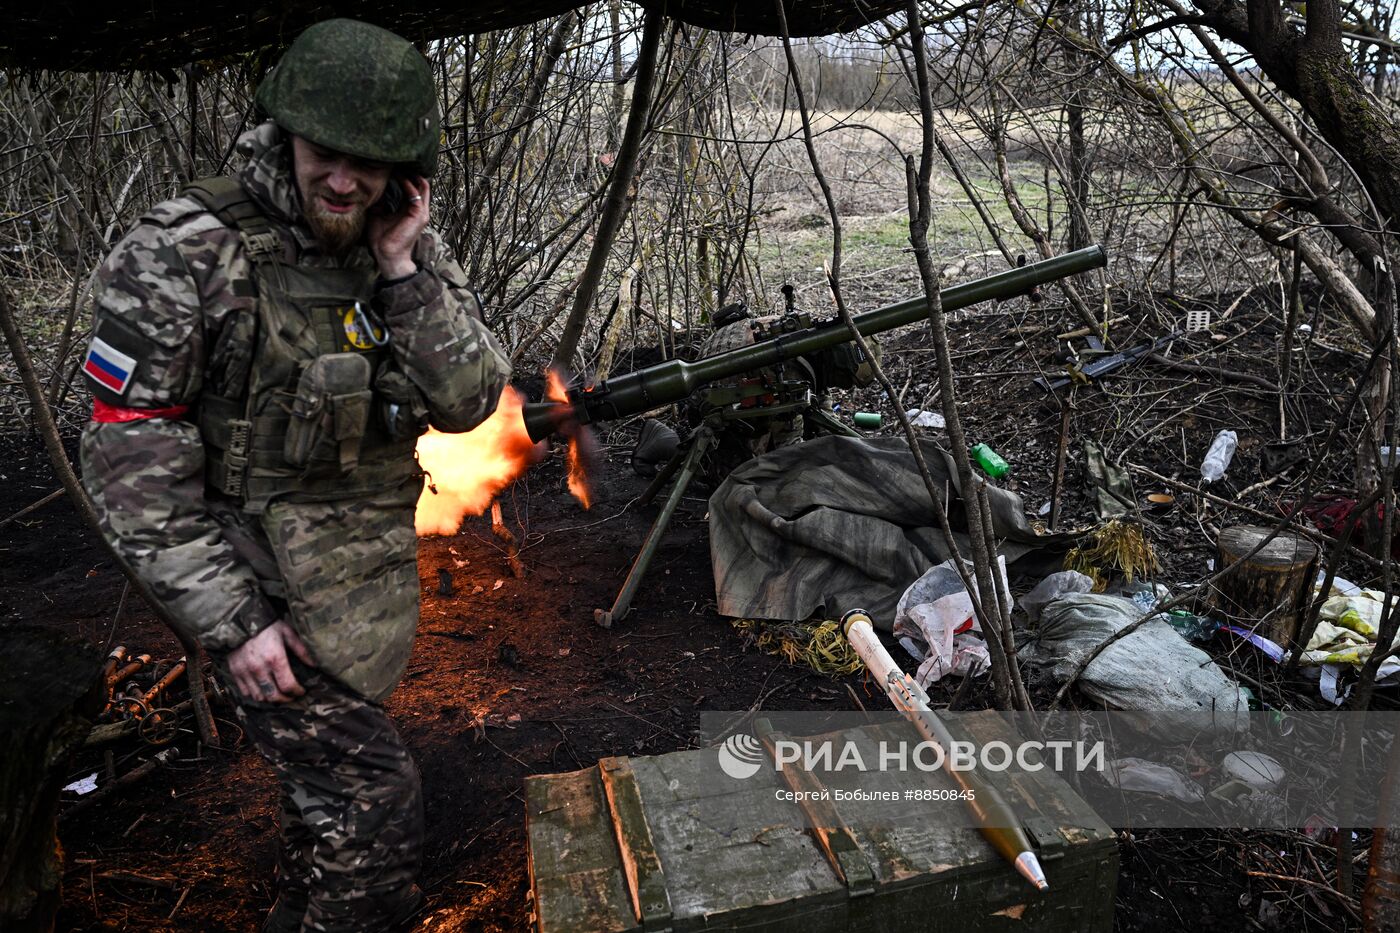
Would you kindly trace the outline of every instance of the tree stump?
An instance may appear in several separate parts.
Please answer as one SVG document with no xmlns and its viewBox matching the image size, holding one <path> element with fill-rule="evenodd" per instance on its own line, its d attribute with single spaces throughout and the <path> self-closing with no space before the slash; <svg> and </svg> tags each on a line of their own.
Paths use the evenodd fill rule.
<svg viewBox="0 0 1400 933">
<path fill-rule="evenodd" d="M 61 775 L 70 753 L 83 742 L 101 705 L 101 656 L 96 647 L 33 625 L 5 626 L 5 667 L 0 677 L 0 805 L 0 929 L 14 933 L 52 930 L 60 896 L 62 857 L 56 831 Z"/>
<path fill-rule="evenodd" d="M 1310 540 L 1281 532 L 1229 576 L 1215 584 L 1212 599 L 1214 612 L 1230 622 L 1253 630 L 1287 649 L 1297 636 L 1300 620 L 1308 607 L 1319 556 L 1318 549 Z M 1218 537 L 1219 570 L 1238 563 L 1269 535 L 1271 529 L 1250 525 L 1225 528 Z"/>
</svg>

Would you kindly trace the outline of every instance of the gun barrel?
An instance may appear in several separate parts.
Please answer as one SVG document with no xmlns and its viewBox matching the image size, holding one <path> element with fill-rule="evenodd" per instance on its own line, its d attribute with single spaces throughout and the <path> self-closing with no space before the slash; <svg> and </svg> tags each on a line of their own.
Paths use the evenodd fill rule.
<svg viewBox="0 0 1400 933">
<path fill-rule="evenodd" d="M 1001 795 L 974 770 L 959 770 L 952 766 L 953 737 L 929 704 L 928 697 L 921 686 L 898 667 L 875 633 L 872 621 L 864 610 L 854 609 L 842 616 L 842 629 L 848 641 L 865 664 L 870 675 L 885 691 L 894 706 L 901 710 L 925 740 L 943 748 L 945 772 L 966 792 L 966 803 L 977 824 L 979 831 L 992 847 L 1038 890 L 1048 890 L 1048 884 L 1032 846 L 1014 813 Z"/>
<path fill-rule="evenodd" d="M 672 360 L 604 381 L 598 386 L 577 394 L 572 404 L 549 402 L 525 404 L 523 416 L 530 439 L 539 441 L 571 422 L 580 424 L 624 418 L 680 401 L 704 385 L 850 341 L 849 329 L 838 320 L 694 361 Z M 952 312 L 991 299 L 1005 299 L 1029 292 L 1040 285 L 1105 266 L 1107 260 L 1103 247 L 1095 245 L 945 289 L 941 294 L 943 310 Z M 923 295 L 852 317 L 852 323 L 864 337 L 926 319 L 929 303 Z"/>
</svg>

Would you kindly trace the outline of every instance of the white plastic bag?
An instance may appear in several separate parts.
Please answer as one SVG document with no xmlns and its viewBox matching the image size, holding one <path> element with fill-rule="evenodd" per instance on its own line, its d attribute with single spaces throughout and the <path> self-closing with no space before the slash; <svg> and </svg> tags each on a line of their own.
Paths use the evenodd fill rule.
<svg viewBox="0 0 1400 933">
<path fill-rule="evenodd" d="M 911 409 L 905 412 L 912 426 L 939 429 L 947 427 L 944 416 L 938 412 L 916 409 Z"/>
<path fill-rule="evenodd" d="M 1128 757 L 1109 761 L 1102 773 L 1103 778 L 1110 784 L 1122 790 L 1149 793 L 1189 803 L 1204 801 L 1204 792 L 1198 784 L 1169 766 L 1139 758 Z"/>
<path fill-rule="evenodd" d="M 1062 595 L 1091 592 L 1094 584 L 1092 578 L 1071 569 L 1050 574 L 1039 582 L 1033 589 L 1020 600 L 1020 605 L 1033 624 L 1039 622 L 1042 611 L 1049 602 Z"/>
<path fill-rule="evenodd" d="M 989 655 L 973 610 L 972 600 L 950 559 L 930 569 L 906 589 L 896 608 L 893 634 L 911 655 L 922 662 L 914 677 L 924 687 L 952 673 L 962 676 L 982 674 L 989 666 Z M 998 572 L 1001 576 L 1003 588 L 1007 589 L 1005 559 L 998 556 Z"/>
</svg>

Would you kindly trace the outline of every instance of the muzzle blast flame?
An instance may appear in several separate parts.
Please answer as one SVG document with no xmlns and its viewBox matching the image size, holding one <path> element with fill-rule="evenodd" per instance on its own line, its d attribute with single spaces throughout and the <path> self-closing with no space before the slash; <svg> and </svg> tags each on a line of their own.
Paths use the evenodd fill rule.
<svg viewBox="0 0 1400 933">
<path fill-rule="evenodd" d="M 492 416 L 471 431 L 451 435 L 430 429 L 417 443 L 418 459 L 430 479 L 419 498 L 415 516 L 417 534 L 456 534 L 465 516 L 483 514 L 500 493 L 548 453 L 547 441 L 532 441 L 522 416 L 524 396 L 507 385 Z M 586 509 L 592 504 L 588 477 L 596 456 L 596 445 L 586 428 L 564 433 L 569 441 L 569 489 Z M 548 397 L 566 399 L 562 379 L 552 371 L 548 377 Z"/>
<path fill-rule="evenodd" d="M 591 476 L 596 469 L 598 458 L 598 447 L 592 430 L 572 419 L 565 418 L 558 421 L 556 431 L 568 441 L 569 489 L 586 510 L 591 507 L 592 495 Z M 564 411 L 571 411 L 566 385 L 568 381 L 566 374 L 557 367 L 552 367 L 547 374 L 546 399 L 561 403 Z"/>
</svg>

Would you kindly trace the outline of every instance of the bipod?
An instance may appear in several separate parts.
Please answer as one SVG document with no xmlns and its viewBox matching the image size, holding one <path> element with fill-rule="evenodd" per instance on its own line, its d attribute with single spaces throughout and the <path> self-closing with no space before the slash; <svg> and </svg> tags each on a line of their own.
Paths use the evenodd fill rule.
<svg viewBox="0 0 1400 933">
<path fill-rule="evenodd" d="M 674 477 L 674 483 L 646 537 L 611 608 L 594 610 L 594 621 L 606 629 L 626 617 L 630 610 L 632 601 L 681 500 L 698 471 L 705 456 L 718 447 L 721 435 L 732 422 L 765 419 L 788 413 L 801 413 L 818 432 L 856 437 L 862 436 L 821 408 L 805 385 L 787 386 L 784 401 L 752 408 L 741 407 L 733 401 L 753 392 L 753 388 L 712 390 L 710 397 L 725 399 L 727 403 L 712 410 L 676 451 L 638 499 L 640 505 L 650 504 Z"/>
</svg>

